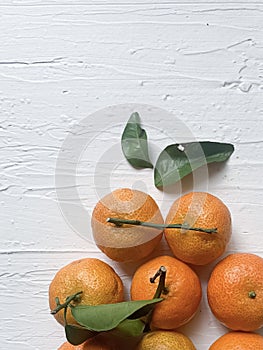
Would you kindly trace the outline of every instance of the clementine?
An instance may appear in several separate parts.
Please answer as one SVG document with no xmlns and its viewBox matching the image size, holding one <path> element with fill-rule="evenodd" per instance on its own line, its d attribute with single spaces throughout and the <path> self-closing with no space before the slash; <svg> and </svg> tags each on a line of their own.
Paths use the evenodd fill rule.
<svg viewBox="0 0 263 350">
<path fill-rule="evenodd" d="M 216 228 L 217 233 L 206 233 L 199 231 L 193 231 L 185 229 L 173 229 L 169 228 L 165 229 L 165 237 L 170 248 L 175 256 L 182 261 L 196 265 L 204 265 L 213 261 L 222 255 L 231 236 L 231 216 L 229 211 L 225 204 L 218 198 L 208 193 L 202 192 L 193 192 L 185 195 L 175 201 L 170 209 L 166 219 L 166 224 L 181 224 L 192 227 L 209 229 Z"/>
<path fill-rule="evenodd" d="M 255 254 L 243 253 L 236 253 L 229 255 L 218 263 L 212 272 L 208 282 L 207 293 L 208 301 L 211 309 L 216 318 L 227 327 L 234 330 L 247 331 L 252 331 L 258 329 L 263 326 L 263 259 Z"/>
<path fill-rule="evenodd" d="M 177 332 L 167 331 L 154 331 L 146 334 L 142 339 L 136 348 L 136 350 L 196 350 L 195 346 L 189 338 L 181 333 Z"/>
<path fill-rule="evenodd" d="M 85 350 L 85 345 L 87 342 L 84 343 L 80 345 L 76 346 L 72 345 L 68 342 L 66 342 L 62 344 L 58 349 L 59 350 Z"/>
<path fill-rule="evenodd" d="M 74 346 L 67 342 L 61 345 L 61 347 L 57 350 L 117 350 L 124 349 L 128 350 L 133 349 L 138 341 L 128 338 L 129 339 L 124 338 L 116 337 L 109 333 L 100 333 L 100 334 L 89 340 L 88 340 L 82 344 L 77 346 Z"/>
<path fill-rule="evenodd" d="M 159 243 L 162 237 L 162 233 L 163 229 L 159 229 L 139 226 L 136 227 L 126 224 L 120 226 L 107 222 L 107 218 L 116 218 L 134 220 L 151 221 L 152 223 L 163 224 L 163 219 L 160 211 L 156 203 L 151 196 L 143 192 L 126 188 L 113 191 L 100 200 L 95 207 L 92 216 L 92 228 L 95 241 L 98 247 L 109 257 L 114 260 L 121 262 L 129 262 L 139 260 L 149 255 Z"/>
<path fill-rule="evenodd" d="M 140 266 L 134 274 L 131 285 L 131 300 L 141 300 L 153 298 L 157 287 L 158 282 L 151 283 L 150 280 L 156 273 L 160 266 L 164 266 L 167 271 L 166 273 L 165 288 L 161 296 L 164 300 L 155 306 L 152 316 L 151 327 L 153 328 L 168 329 L 175 329 L 185 324 L 190 321 L 197 311 L 199 305 L 201 300 L 202 292 L 199 279 L 195 272 L 188 266 L 175 258 L 168 256 L 160 256 L 153 259 Z"/>
<path fill-rule="evenodd" d="M 219 338 L 210 346 L 209 350 L 263 350 L 263 336 L 254 333 L 236 332 L 231 332 L 224 335 Z"/>
<path fill-rule="evenodd" d="M 56 308 L 56 303 L 55 298 L 58 297 L 61 304 L 65 302 L 66 298 L 79 292 L 82 292 L 75 304 L 84 305 L 94 305 L 111 303 L 115 303 L 123 301 L 124 295 L 123 288 L 123 284 L 120 278 L 110 266 L 101 260 L 93 258 L 87 258 L 71 262 L 59 270 L 52 281 L 49 288 L 49 299 L 50 309 L 52 310 Z M 64 319 L 63 310 L 61 310 L 54 315 L 57 321 L 63 325 L 64 325 Z M 67 316 L 67 320 L 69 324 L 76 324 L 76 323 L 69 309 Z"/>
</svg>

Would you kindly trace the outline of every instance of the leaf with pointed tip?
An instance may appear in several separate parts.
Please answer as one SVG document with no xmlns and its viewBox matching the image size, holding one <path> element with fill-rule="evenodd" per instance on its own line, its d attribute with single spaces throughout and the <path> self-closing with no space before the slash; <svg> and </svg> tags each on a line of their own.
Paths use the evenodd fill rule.
<svg viewBox="0 0 263 350">
<path fill-rule="evenodd" d="M 173 144 L 168 146 L 162 151 L 157 160 L 154 171 L 154 179 L 156 188 L 160 188 L 174 184 L 178 181 L 198 168 L 204 165 L 215 162 L 222 162 L 228 159 L 234 151 L 234 145 L 227 143 L 222 143 L 205 141 L 203 142 L 193 142 L 181 144 Z"/>
<path fill-rule="evenodd" d="M 149 157 L 147 139 L 147 135 L 145 130 L 141 128 L 139 114 L 136 112 L 134 112 L 129 119 L 125 128 L 123 132 L 121 142 L 124 155 L 128 161 L 133 167 L 138 168 L 153 168 L 152 164 Z"/>
<path fill-rule="evenodd" d="M 66 325 L 65 328 L 66 337 L 69 343 L 73 345 L 79 345 L 83 343 L 85 341 L 97 335 L 99 333 L 92 331 L 91 331 L 83 327 L 74 325 Z"/>
<path fill-rule="evenodd" d="M 93 306 L 89 305 L 70 306 L 72 314 L 76 321 L 82 326 L 90 330 L 99 332 L 102 331 L 108 331 L 113 329 L 117 327 L 121 322 L 130 317 L 139 310 L 145 308 L 146 305 L 152 305 L 153 309 L 155 304 L 160 302 L 164 299 L 160 298 L 156 298 L 149 300 L 143 300 L 123 302 L 112 304 L 105 304 L 97 305 Z M 144 317 L 149 311 L 148 307 L 143 314 Z"/>
</svg>

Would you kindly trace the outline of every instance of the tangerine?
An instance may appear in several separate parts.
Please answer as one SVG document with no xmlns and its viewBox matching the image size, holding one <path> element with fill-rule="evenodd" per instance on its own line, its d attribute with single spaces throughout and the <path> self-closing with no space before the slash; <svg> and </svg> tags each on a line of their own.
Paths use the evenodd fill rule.
<svg viewBox="0 0 263 350">
<path fill-rule="evenodd" d="M 195 346 L 189 338 L 181 333 L 172 331 L 154 331 L 146 334 L 142 339 L 136 348 L 136 350 L 196 350 Z"/>
<path fill-rule="evenodd" d="M 52 281 L 49 288 L 49 303 L 51 311 L 57 307 L 55 298 L 59 297 L 60 303 L 64 303 L 68 296 L 81 292 L 79 299 L 75 304 L 82 305 L 93 305 L 122 302 L 124 298 L 123 284 L 120 278 L 114 270 L 107 264 L 99 259 L 91 258 L 87 258 L 71 262 L 59 270 Z M 64 320 L 63 309 L 53 315 L 60 324 L 64 325 Z M 67 316 L 67 320 L 69 324 L 77 324 L 69 309 Z"/>
<path fill-rule="evenodd" d="M 193 227 L 208 229 L 217 228 L 217 233 L 206 233 L 199 231 L 193 231 L 185 229 L 176 229 L 166 228 L 164 231 L 167 242 L 175 257 L 187 263 L 198 265 L 204 265 L 213 261 L 222 255 L 225 250 L 231 235 L 231 216 L 229 211 L 225 204 L 218 198 L 208 193 L 202 192 L 191 192 L 181 197 L 174 202 L 167 216 L 165 224 L 180 224 Z"/>
<path fill-rule="evenodd" d="M 160 211 L 156 203 L 151 196 L 141 191 L 126 188 L 118 189 L 107 195 L 98 202 L 93 211 L 92 218 L 92 227 L 94 239 L 97 245 L 107 256 L 116 261 L 125 262 L 137 261 L 151 254 L 162 238 L 162 233 L 163 229 L 160 229 L 124 224 L 120 226 L 107 222 L 108 218 L 126 219 L 133 220 L 150 221 L 157 224 L 163 224 L 163 219 Z"/>
<path fill-rule="evenodd" d="M 151 328 L 168 329 L 166 330 L 178 328 L 191 320 L 197 311 L 198 307 L 200 303 L 202 294 L 201 285 L 198 277 L 194 271 L 189 266 L 173 257 L 167 256 L 160 256 L 153 259 L 140 266 L 134 274 L 131 285 L 131 300 L 141 300 L 152 299 L 157 289 L 157 281 L 151 284 L 150 280 L 162 265 L 167 269 L 165 284 L 165 289 L 161 295 L 164 300 L 156 305 L 152 314 Z"/>
<path fill-rule="evenodd" d="M 85 346 L 87 348 L 86 346 L 87 342 L 84 343 L 80 345 L 76 346 L 73 345 L 68 342 L 66 342 L 62 344 L 58 349 L 59 350 L 85 350 Z"/>
<path fill-rule="evenodd" d="M 231 332 L 224 335 L 219 338 L 210 346 L 209 350 L 259 350 L 263 350 L 263 336 L 254 333 L 236 332 Z"/>
<path fill-rule="evenodd" d="M 263 259 L 255 254 L 245 253 L 236 253 L 229 255 L 218 263 L 213 270 L 209 279 L 207 289 L 207 295 L 209 304 L 212 311 L 216 318 L 227 327 L 233 330 L 248 331 L 253 331 L 263 326 Z"/>
<path fill-rule="evenodd" d="M 88 340 L 82 344 L 77 346 L 71 345 L 68 341 L 61 345 L 61 347 L 57 350 L 119 350 L 124 348 L 128 350 L 134 349 L 135 345 L 139 342 L 137 340 L 131 339 L 125 339 L 120 337 L 116 337 L 109 333 L 105 332 L 106 333 L 101 333 L 96 336 L 95 337 Z"/>
</svg>

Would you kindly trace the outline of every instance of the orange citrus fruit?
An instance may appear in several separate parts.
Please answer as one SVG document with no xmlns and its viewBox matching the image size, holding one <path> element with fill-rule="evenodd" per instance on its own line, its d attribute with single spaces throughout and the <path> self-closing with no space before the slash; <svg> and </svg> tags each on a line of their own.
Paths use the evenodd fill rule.
<svg viewBox="0 0 263 350">
<path fill-rule="evenodd" d="M 116 337 L 108 333 L 101 333 L 96 336 L 95 337 L 88 340 L 82 344 L 77 346 L 74 346 L 67 342 L 61 345 L 61 347 L 57 350 L 116 350 L 125 349 L 127 350 L 134 349 L 135 345 L 134 339 L 128 338 L 123 339 L 125 338 Z M 138 343 L 138 341 L 135 342 Z"/>
<path fill-rule="evenodd" d="M 217 233 L 206 233 L 198 231 L 193 231 L 185 229 L 165 229 L 165 237 L 169 246 L 176 258 L 188 263 L 196 265 L 204 265 L 213 261 L 222 255 L 231 236 L 231 216 L 229 211 L 225 204 L 218 198 L 208 193 L 202 192 L 191 192 L 176 200 L 171 207 L 166 219 L 166 224 L 185 224 L 192 227 L 208 229 L 217 228 Z"/>
<path fill-rule="evenodd" d="M 254 333 L 236 332 L 231 332 L 224 335 L 219 338 L 210 346 L 209 350 L 263 350 L 263 336 Z"/>
<path fill-rule="evenodd" d="M 119 226 L 107 222 L 108 217 L 133 220 L 148 221 L 159 224 L 163 224 L 163 219 L 160 211 L 156 203 L 151 196 L 143 192 L 130 189 L 124 188 L 113 191 L 100 200 L 95 207 L 92 216 L 92 228 L 94 239 L 97 245 L 106 255 L 112 259 L 120 262 L 137 261 L 149 255 L 159 243 L 162 237 L 162 229 L 158 229 L 139 226 L 133 226 L 126 224 Z"/>
<path fill-rule="evenodd" d="M 207 291 L 208 301 L 211 309 L 216 318 L 227 327 L 234 330 L 247 331 L 252 331 L 263 327 L 263 259 L 255 254 L 243 253 L 236 253 L 229 255 L 218 263 L 212 272 L 208 284 Z"/>
<path fill-rule="evenodd" d="M 70 343 L 66 342 L 57 350 L 116 350 L 118 349 L 117 345 L 115 345 L 112 343 L 106 340 L 107 341 L 103 341 L 96 339 L 97 337 L 87 341 L 80 345 L 76 346 L 70 344 Z"/>
<path fill-rule="evenodd" d="M 59 350 L 84 350 L 88 349 L 87 344 L 87 342 L 84 343 L 80 345 L 76 346 L 72 345 L 68 342 L 66 342 L 62 344 L 58 349 Z"/>
<path fill-rule="evenodd" d="M 76 346 L 70 344 L 70 343 L 66 342 L 57 350 L 117 350 L 119 349 L 116 344 L 112 343 L 108 341 L 103 341 L 96 339 L 98 337 L 95 337 L 95 338 L 85 342 L 83 344 Z"/>
<path fill-rule="evenodd" d="M 123 301 L 124 295 L 123 288 L 123 284 L 120 278 L 110 266 L 101 260 L 93 258 L 87 258 L 72 262 L 59 270 L 52 281 L 49 288 L 49 299 L 50 309 L 52 310 L 56 308 L 55 298 L 58 297 L 61 304 L 64 303 L 67 297 L 81 291 L 83 292 L 75 304 L 82 305 L 94 305 L 111 303 L 115 303 Z M 60 311 L 54 315 L 57 321 L 63 325 L 64 325 L 64 310 Z M 67 315 L 67 320 L 69 324 L 76 324 L 76 323 L 69 309 Z"/>
<path fill-rule="evenodd" d="M 161 297 L 165 299 L 155 306 L 152 316 L 151 328 L 168 329 L 166 330 L 178 328 L 190 321 L 197 311 L 199 305 L 201 300 L 202 292 L 200 282 L 198 277 L 194 271 L 189 266 L 173 257 L 167 256 L 160 256 L 147 262 L 138 268 L 133 277 L 131 285 L 131 300 L 143 300 L 152 299 L 158 286 L 158 279 L 153 283 L 150 282 L 150 278 L 153 277 L 160 267 L 163 266 L 167 269 L 166 275 L 165 286 L 166 293 L 162 293 Z"/>
<path fill-rule="evenodd" d="M 195 346 L 189 338 L 181 333 L 177 332 L 167 331 L 154 331 L 146 334 L 142 339 L 136 348 L 136 350 L 196 350 Z"/>
</svg>

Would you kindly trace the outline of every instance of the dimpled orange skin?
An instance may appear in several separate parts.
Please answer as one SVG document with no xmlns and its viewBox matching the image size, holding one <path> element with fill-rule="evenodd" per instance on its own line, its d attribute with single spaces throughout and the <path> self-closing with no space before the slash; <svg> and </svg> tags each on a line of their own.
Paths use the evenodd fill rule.
<svg viewBox="0 0 263 350">
<path fill-rule="evenodd" d="M 189 338 L 182 334 L 178 332 L 166 331 L 154 331 L 147 334 L 143 337 L 141 341 L 136 348 L 136 350 L 196 350 L 195 346 Z"/>
<path fill-rule="evenodd" d="M 253 333 L 235 332 L 231 332 L 224 335 L 219 338 L 210 346 L 209 350 L 263 350 L 263 336 Z"/>
<path fill-rule="evenodd" d="M 89 348 L 86 346 L 86 342 L 80 345 L 76 346 L 74 346 L 67 342 L 63 343 L 58 349 L 59 350 L 86 350 Z"/>
<path fill-rule="evenodd" d="M 67 342 L 61 345 L 61 347 L 57 350 L 118 350 L 122 349 L 129 350 L 133 350 L 136 345 L 139 341 L 129 338 L 115 337 L 107 333 L 100 333 L 100 334 L 91 339 L 88 340 L 82 344 L 77 346 L 74 346 Z"/>
<path fill-rule="evenodd" d="M 124 297 L 123 284 L 120 278 L 110 266 L 101 260 L 93 258 L 87 258 L 71 262 L 59 270 L 52 281 L 49 288 L 49 301 L 50 309 L 52 310 L 56 308 L 55 298 L 59 297 L 60 303 L 64 303 L 67 297 L 81 291 L 84 293 L 81 295 L 78 305 L 94 305 L 110 303 L 115 303 L 123 301 Z M 53 316 L 60 324 L 64 325 L 64 320 L 63 309 Z M 67 320 L 69 324 L 76 324 L 76 323 L 69 309 L 67 315 Z"/>
<path fill-rule="evenodd" d="M 152 299 L 158 286 L 159 278 L 156 279 L 154 284 L 150 282 L 150 278 L 154 276 L 161 266 L 166 267 L 167 271 L 166 276 L 165 285 L 168 290 L 168 294 L 162 294 L 161 297 L 165 299 L 155 306 L 152 317 L 151 327 L 161 329 L 175 329 L 189 322 L 196 313 L 201 300 L 202 294 L 201 285 L 198 277 L 192 269 L 184 263 L 170 256 L 160 256 L 147 262 L 138 268 L 133 277 L 131 285 L 131 300 L 143 300 Z"/>
<path fill-rule="evenodd" d="M 106 223 L 109 217 L 114 218 L 147 221 L 159 224 L 163 224 L 163 218 L 159 209 L 156 203 L 151 196 L 143 192 L 126 188 L 118 189 L 107 195 L 98 202 L 93 211 L 91 223 L 94 239 L 97 245 L 101 250 L 105 254 L 112 259 L 119 262 L 128 262 L 137 261 L 151 254 L 162 238 L 163 230 L 138 226 L 134 226 L 125 224 L 119 227 L 111 223 Z"/>
<path fill-rule="evenodd" d="M 108 342 L 102 342 L 98 340 L 94 339 L 89 340 L 91 341 L 86 341 L 86 342 L 80 345 L 76 346 L 74 346 L 67 342 L 66 342 L 57 350 L 118 350 L 120 349 L 116 346 L 118 345 L 111 344 Z"/>
<path fill-rule="evenodd" d="M 243 253 L 237 253 L 229 255 L 218 263 L 212 272 L 208 282 L 207 293 L 208 301 L 211 309 L 216 318 L 227 327 L 233 330 L 248 331 L 253 331 L 263 326 L 263 259 L 255 254 Z M 253 291 L 257 295 L 253 298 L 248 295 Z"/>
<path fill-rule="evenodd" d="M 202 192 L 192 192 L 183 196 L 175 201 L 170 209 L 165 222 L 167 224 L 181 224 L 186 223 L 193 227 L 206 228 L 217 228 L 217 233 L 208 234 L 198 231 L 194 231 L 178 229 L 165 229 L 165 237 L 169 246 L 176 258 L 188 263 L 196 265 L 205 265 L 215 260 L 223 254 L 230 239 L 231 235 L 231 216 L 229 210 L 220 199 L 208 193 Z"/>
<path fill-rule="evenodd" d="M 104 343 L 94 338 L 80 345 L 76 346 L 74 346 L 67 342 L 66 342 L 57 350 L 115 350 L 119 349 L 113 344 L 108 343 L 110 342 L 104 342 Z"/>
</svg>

